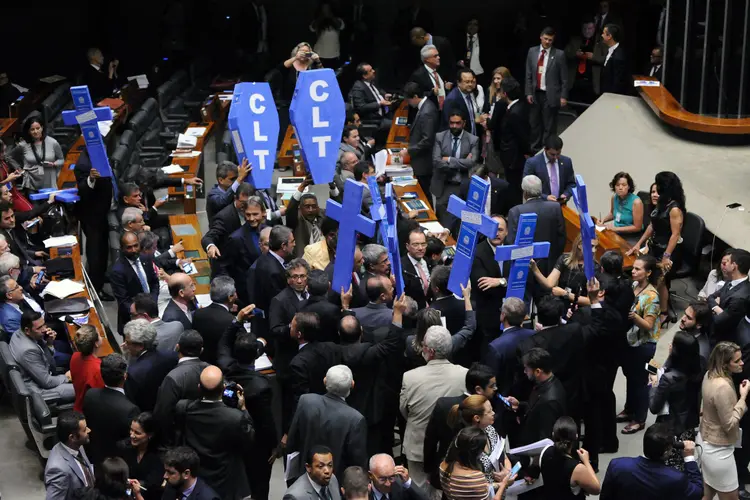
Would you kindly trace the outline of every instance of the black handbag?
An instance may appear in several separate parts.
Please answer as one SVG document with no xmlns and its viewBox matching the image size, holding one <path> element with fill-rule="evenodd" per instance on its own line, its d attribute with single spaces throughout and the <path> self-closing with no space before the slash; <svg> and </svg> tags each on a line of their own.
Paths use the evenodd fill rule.
<svg viewBox="0 0 750 500">
<path fill-rule="evenodd" d="M 54 316 L 62 316 L 82 314 L 88 313 L 91 308 L 87 298 L 82 297 L 80 298 L 75 298 L 57 299 L 45 301 L 44 308 L 47 313 Z"/>
</svg>

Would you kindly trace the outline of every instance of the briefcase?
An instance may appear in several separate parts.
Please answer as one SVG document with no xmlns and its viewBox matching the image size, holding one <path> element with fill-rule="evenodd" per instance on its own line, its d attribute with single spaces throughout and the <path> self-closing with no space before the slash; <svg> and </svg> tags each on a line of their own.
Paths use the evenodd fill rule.
<svg viewBox="0 0 750 500">
<path fill-rule="evenodd" d="M 84 314 L 89 312 L 90 306 L 87 298 L 80 297 L 82 298 L 75 298 L 57 299 L 45 301 L 44 306 L 46 312 L 51 315 L 60 317 L 70 315 Z"/>
<path fill-rule="evenodd" d="M 74 278 L 75 275 L 73 261 L 70 257 L 57 257 L 59 258 L 48 259 L 45 263 L 46 270 L 45 271 L 48 277 L 54 277 L 62 279 L 69 278 Z"/>
</svg>

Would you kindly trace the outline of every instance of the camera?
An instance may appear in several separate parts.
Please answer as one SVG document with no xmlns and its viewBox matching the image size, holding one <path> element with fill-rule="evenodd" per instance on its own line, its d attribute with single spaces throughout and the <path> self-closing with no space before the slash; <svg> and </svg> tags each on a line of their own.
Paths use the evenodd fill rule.
<svg viewBox="0 0 750 500">
<path fill-rule="evenodd" d="M 225 387 L 222 397 L 222 401 L 228 406 L 234 408 L 238 408 L 239 404 L 239 397 L 241 392 L 241 388 L 239 386 L 236 382 L 229 382 Z"/>
</svg>

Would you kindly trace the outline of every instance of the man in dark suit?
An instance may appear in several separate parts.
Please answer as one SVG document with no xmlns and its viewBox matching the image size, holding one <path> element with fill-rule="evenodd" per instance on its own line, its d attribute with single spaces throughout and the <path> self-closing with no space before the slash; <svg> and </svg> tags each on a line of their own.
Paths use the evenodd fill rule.
<svg viewBox="0 0 750 500">
<path fill-rule="evenodd" d="M 650 59 L 650 63 L 646 73 L 649 76 L 655 78 L 661 82 L 663 77 L 663 48 L 659 46 L 652 48 Z"/>
<path fill-rule="evenodd" d="M 352 59 L 355 63 L 371 56 L 373 52 L 374 40 L 374 30 L 377 18 L 377 14 L 372 7 L 365 5 L 364 0 L 354 0 L 345 7 L 343 18 L 345 26 L 344 32 L 342 34 L 342 48 Z"/>
<path fill-rule="evenodd" d="M 194 281 L 189 275 L 180 272 L 172 274 L 168 279 L 168 287 L 171 298 L 166 307 L 162 315 L 162 319 L 165 323 L 177 321 L 181 323 L 186 331 L 193 328 L 192 323 L 193 314 L 197 307 L 197 301 L 195 297 L 196 286 Z"/>
<path fill-rule="evenodd" d="M 437 133 L 432 153 L 434 169 L 430 189 L 435 198 L 435 211 L 440 222 L 444 227 L 451 228 L 457 219 L 454 215 L 448 212 L 448 204 L 451 194 L 458 194 L 462 182 L 469 178 L 469 170 L 474 167 L 480 156 L 479 138 L 463 128 L 467 118 L 459 110 L 455 109 L 448 118 L 450 129 Z"/>
<path fill-rule="evenodd" d="M 390 279 L 383 276 L 373 276 L 366 281 L 366 291 L 369 301 L 366 306 L 353 309 L 352 311 L 356 316 L 365 332 L 370 333 L 381 327 L 386 327 L 391 323 L 393 312 L 387 305 L 393 301 L 394 291 L 394 287 Z"/>
<path fill-rule="evenodd" d="M 411 29 L 409 36 L 413 46 L 421 49 L 431 45 L 435 47 L 439 54 L 438 68 L 436 68 L 440 76 L 447 82 L 453 79 L 455 75 L 455 69 L 456 59 L 450 41 L 444 37 L 430 34 L 423 28 L 418 26 Z M 446 91 L 450 90 L 452 85 L 446 86 Z"/>
<path fill-rule="evenodd" d="M 522 327 L 526 314 L 526 307 L 523 301 L 515 297 L 508 297 L 502 304 L 500 316 L 502 324 L 502 334 L 489 343 L 483 357 L 483 363 L 489 367 L 496 376 L 497 389 L 500 394 L 508 394 L 513 386 L 516 376 L 520 372 L 519 361 L 517 354 L 519 345 L 534 334 L 534 330 L 530 330 Z"/>
<path fill-rule="evenodd" d="M 698 500 L 703 497 L 704 487 L 701 472 L 695 460 L 695 443 L 691 441 L 683 441 L 684 447 L 682 451 L 686 470 L 682 472 L 664 463 L 674 445 L 674 435 L 665 423 L 650 426 L 645 432 L 643 442 L 643 457 L 624 457 L 614 458 L 608 466 L 599 497 L 601 500 L 658 499 L 671 499 Z"/>
<path fill-rule="evenodd" d="M 177 402 L 183 399 L 193 400 L 200 397 L 199 388 L 199 380 L 201 372 L 210 364 L 199 359 L 203 346 L 203 340 L 199 332 L 195 330 L 186 330 L 180 337 L 177 347 L 178 363 L 165 377 L 158 390 L 156 403 L 153 414 L 161 428 L 164 436 L 169 442 L 173 438 L 174 426 L 174 409 Z"/>
<path fill-rule="evenodd" d="M 493 134 L 493 139 L 496 150 L 503 166 L 505 178 L 510 186 L 509 206 L 514 206 L 521 202 L 521 183 L 525 161 L 532 153 L 530 146 L 531 136 L 529 117 L 528 104 L 523 98 L 523 91 L 518 81 L 511 77 L 503 78 L 501 85 L 502 99 L 496 106 L 490 124 Z"/>
<path fill-rule="evenodd" d="M 25 232 L 21 226 L 17 227 L 16 222 L 15 212 L 11 203 L 4 201 L 0 201 L 0 233 L 5 237 L 11 252 L 20 259 L 22 268 L 28 266 L 37 266 L 40 264 L 38 260 L 46 256 L 45 252 L 35 249 L 29 245 Z"/>
<path fill-rule="evenodd" d="M 253 497 L 259 500 L 268 500 L 272 465 L 267 462 L 279 442 L 276 424 L 273 415 L 273 398 L 271 382 L 267 377 L 254 369 L 254 364 L 259 354 L 260 344 L 254 335 L 246 332 L 242 325 L 244 318 L 252 312 L 249 306 L 238 313 L 238 320 L 228 327 L 220 345 L 220 352 L 225 354 L 219 357 L 226 361 L 218 363 L 225 369 L 226 379 L 242 385 L 246 405 L 256 431 L 253 453 L 245 459 L 248 478 Z"/>
<path fill-rule="evenodd" d="M 311 270 L 308 277 L 307 284 L 308 299 L 299 311 L 306 312 L 311 312 L 317 314 L 320 322 L 319 341 L 324 342 L 328 341 L 338 343 L 338 337 L 337 332 L 342 313 L 341 308 L 333 303 L 329 302 L 327 298 L 330 287 L 330 282 L 328 277 L 324 271 L 316 270 Z"/>
<path fill-rule="evenodd" d="M 269 236 L 269 251 L 259 257 L 255 263 L 253 298 L 258 309 L 263 311 L 264 315 L 256 315 L 253 319 L 253 327 L 256 335 L 263 337 L 269 333 L 269 317 L 271 300 L 279 294 L 287 285 L 285 263 L 293 258 L 295 247 L 295 239 L 293 231 L 285 226 L 274 226 Z"/>
<path fill-rule="evenodd" d="M 134 297 L 140 293 L 149 293 L 155 301 L 158 299 L 159 287 L 158 277 L 155 272 L 152 259 L 140 254 L 140 247 L 138 236 L 131 232 L 124 232 L 120 239 L 120 256 L 113 266 L 110 272 L 110 281 L 114 295 L 118 303 L 118 332 L 122 332 L 125 324 L 129 321 L 131 306 Z"/>
<path fill-rule="evenodd" d="M 206 211 L 210 227 L 214 218 L 220 211 L 231 204 L 234 199 L 236 191 L 244 181 L 250 170 L 247 160 L 246 158 L 240 167 L 229 161 L 223 161 L 217 164 L 216 171 L 217 184 L 209 191 L 206 197 Z"/>
<path fill-rule="evenodd" d="M 167 375 L 177 365 L 177 357 L 157 350 L 155 346 L 156 332 L 155 328 L 146 319 L 136 319 L 127 323 L 124 328 L 125 350 L 130 360 L 127 372 L 127 377 L 124 388 L 127 397 L 143 411 L 153 411 L 156 404 L 158 389 Z"/>
<path fill-rule="evenodd" d="M 293 325 L 293 319 L 298 311 L 305 305 L 308 297 L 307 282 L 309 267 L 303 259 L 293 259 L 285 269 L 287 286 L 272 299 L 268 309 L 269 315 L 270 336 L 268 339 L 274 343 L 274 355 L 273 360 L 274 368 L 280 377 L 286 376 L 289 363 L 297 353 L 298 347 L 295 340 L 289 336 Z"/>
<path fill-rule="evenodd" d="M 733 340 L 737 326 L 745 314 L 745 310 L 750 297 L 750 283 L 747 277 L 750 270 L 750 253 L 742 249 L 732 249 L 722 257 L 721 268 L 725 283 L 723 287 L 709 296 L 707 301 L 713 312 L 713 334 L 716 340 Z"/>
<path fill-rule="evenodd" d="M 501 314 L 500 309 L 507 290 L 507 280 L 510 274 L 511 262 L 498 262 L 495 258 L 496 247 L 504 245 L 507 234 L 507 222 L 504 217 L 494 214 L 491 218 L 499 224 L 495 238 L 489 238 L 478 243 L 476 249 L 471 271 L 471 288 L 476 301 L 478 328 L 482 335 L 482 346 L 487 345 L 500 335 Z"/>
<path fill-rule="evenodd" d="M 234 318 L 232 310 L 237 300 L 237 295 L 234 282 L 229 276 L 217 276 L 211 281 L 210 290 L 211 304 L 195 311 L 193 318 L 193 328 L 202 334 L 203 342 L 203 348 L 199 356 L 201 360 L 211 364 L 217 364 L 217 349 L 221 337 L 232 322 Z"/>
<path fill-rule="evenodd" d="M 249 304 L 249 292 L 246 288 L 245 274 L 261 254 L 260 243 L 260 233 L 265 226 L 266 212 L 262 199 L 256 196 L 248 197 L 244 210 L 245 224 L 232 233 L 227 241 L 225 254 L 228 264 L 225 268 L 230 276 L 234 279 L 238 295 L 242 304 Z"/>
<path fill-rule="evenodd" d="M 125 396 L 124 389 L 127 367 L 127 362 L 121 354 L 114 353 L 103 358 L 101 364 L 101 374 L 105 388 L 88 388 L 83 400 L 83 412 L 86 417 L 88 426 L 92 431 L 89 448 L 92 463 L 99 465 L 106 457 L 117 456 L 115 442 L 129 437 L 131 421 L 140 413 L 140 409 Z"/>
<path fill-rule="evenodd" d="M 540 37 L 541 45 L 530 48 L 526 57 L 525 91 L 526 98 L 531 107 L 532 151 L 538 150 L 550 135 L 557 135 L 557 120 L 560 108 L 567 106 L 568 86 L 567 80 L 568 74 L 564 52 L 554 47 L 555 32 L 553 28 L 547 27 L 542 30 Z"/>
<path fill-rule="evenodd" d="M 127 208 L 134 208 L 140 210 L 144 221 L 149 227 L 152 232 L 159 236 L 159 249 L 165 251 L 170 245 L 172 240 L 169 217 L 165 214 L 159 213 L 158 209 L 166 203 L 166 198 L 155 199 L 152 188 L 146 187 L 142 190 L 139 184 L 134 182 L 120 183 L 120 192 L 121 198 L 116 211 L 117 220 L 121 222 L 128 219 L 123 218 L 123 214 Z M 122 226 L 122 230 L 129 230 L 127 226 Z"/>
<path fill-rule="evenodd" d="M 566 403 L 567 399 L 564 386 L 561 382 L 552 372 L 551 368 L 553 363 L 550 353 L 540 347 L 535 347 L 523 355 L 522 361 L 525 374 L 534 385 L 528 400 L 523 402 L 512 396 L 507 396 L 513 411 L 519 412 L 521 425 L 518 437 L 510 438 L 520 446 L 526 445 L 551 437 L 553 427 L 558 418 L 566 415 Z"/>
<path fill-rule="evenodd" d="M 220 210 L 214 217 L 208 232 L 201 238 L 201 243 L 207 255 L 211 261 L 213 275 L 229 273 L 226 268 L 229 264 L 228 260 L 222 256 L 222 251 L 226 251 L 226 243 L 230 235 L 245 223 L 244 208 L 248 198 L 253 194 L 254 189 L 249 183 L 241 183 L 234 193 L 234 202 Z"/>
<path fill-rule="evenodd" d="M 607 24 L 602 33 L 602 38 L 605 44 L 608 48 L 608 52 L 603 62 L 603 66 L 601 74 L 601 89 L 602 93 L 608 92 L 618 94 L 629 95 L 632 91 L 631 79 L 628 73 L 627 57 L 625 53 L 624 48 L 620 46 L 621 28 L 615 24 Z"/>
<path fill-rule="evenodd" d="M 167 449 L 162 460 L 164 464 L 164 476 L 167 483 L 161 500 L 219 500 L 226 497 L 221 497 L 201 478 L 196 476 L 200 466 L 200 459 L 195 450 L 185 445 Z"/>
<path fill-rule="evenodd" d="M 442 112 L 441 130 L 446 130 L 450 128 L 449 119 L 452 114 L 457 113 L 464 118 L 464 122 L 463 127 L 465 131 L 470 133 L 475 136 L 480 137 L 484 137 L 484 128 L 477 120 L 480 116 L 482 112 L 476 101 L 475 92 L 477 85 L 476 77 L 473 71 L 467 68 L 458 69 L 457 80 L 457 86 L 448 93 L 445 100 Z"/>
<path fill-rule="evenodd" d="M 411 107 L 417 109 L 416 115 L 412 124 L 411 129 L 408 148 L 401 151 L 402 162 L 407 155 L 411 158 L 409 163 L 430 204 L 432 204 L 432 195 L 430 190 L 433 168 L 433 148 L 438 127 L 439 113 L 437 106 L 429 99 L 422 96 L 419 85 L 414 82 L 408 82 L 404 88 L 404 98 Z"/>
<path fill-rule="evenodd" d="M 363 416 L 357 411 L 347 405 L 345 401 L 354 385 L 351 369 L 344 365 L 336 365 L 327 371 L 324 381 L 327 391 L 325 395 L 313 394 L 306 394 L 301 397 L 290 429 L 287 444 L 288 452 L 298 451 L 301 457 L 306 457 L 313 446 L 321 444 L 328 447 L 333 451 L 334 463 L 334 470 L 344 470 L 347 466 L 357 465 L 363 467 L 367 467 L 366 444 L 367 425 Z M 299 460 L 297 465 L 292 464 L 289 477 L 298 477 L 305 472 Z"/>
<path fill-rule="evenodd" d="M 545 259 L 540 259 L 536 262 L 539 268 L 546 277 L 554 266 L 558 258 L 563 252 L 565 244 L 565 225 L 561 207 L 559 203 L 547 200 L 542 198 L 542 182 L 538 177 L 531 175 L 523 178 L 522 185 L 524 204 L 515 206 L 511 209 L 508 216 L 508 234 L 507 241 L 512 244 L 515 240 L 520 215 L 526 213 L 534 213 L 538 215 L 534 238 L 534 242 L 550 242 L 550 249 L 549 256 Z"/>
<path fill-rule="evenodd" d="M 558 201 L 564 204 L 572 198 L 573 189 L 576 187 L 575 174 L 572 161 L 569 157 L 562 155 L 563 140 L 555 135 L 550 135 L 545 142 L 543 153 L 527 159 L 523 171 L 523 176 L 536 175 L 542 182 L 542 197 L 552 201 Z"/>
<path fill-rule="evenodd" d="M 319 206 L 317 198 L 312 192 L 304 193 L 306 187 L 314 184 L 312 177 L 308 175 L 293 194 L 287 207 L 286 224 L 294 233 L 296 244 L 294 256 L 302 257 L 306 246 L 321 241 L 325 237 L 320 228 L 325 216 L 325 211 Z M 334 187 L 330 189 L 329 196 L 333 199 L 335 191 L 335 184 L 331 183 Z"/>
<path fill-rule="evenodd" d="M 428 44 L 421 47 L 419 53 L 422 64 L 415 69 L 409 77 L 407 83 L 413 83 L 417 84 L 419 96 L 428 98 L 435 106 L 438 111 L 442 110 L 445 99 L 452 88 L 452 83 L 445 78 L 453 78 L 452 74 L 446 77 L 445 71 L 441 69 L 441 59 L 439 50 L 435 45 Z M 410 111 L 409 116 L 409 121 L 413 124 L 414 111 Z"/>
<path fill-rule="evenodd" d="M 389 129 L 391 121 L 388 117 L 389 112 L 385 109 L 392 106 L 391 95 L 383 90 L 378 88 L 375 83 L 376 73 L 371 64 L 363 62 L 357 66 L 356 71 L 359 78 L 353 85 L 348 97 L 355 113 L 359 114 L 361 121 L 375 121 Z"/>
<path fill-rule="evenodd" d="M 407 236 L 406 246 L 407 254 L 401 258 L 402 269 L 402 273 L 404 281 L 404 293 L 408 296 L 415 300 L 419 309 L 425 308 L 428 302 L 432 300 L 432 294 L 430 286 L 430 267 L 425 257 L 427 246 L 426 237 L 422 228 L 416 228 L 409 232 Z"/>
<path fill-rule="evenodd" d="M 510 188 L 507 181 L 494 176 L 490 176 L 488 167 L 484 164 L 477 164 L 469 173 L 468 178 L 463 180 L 457 196 L 466 202 L 471 179 L 475 175 L 490 183 L 490 190 L 488 196 L 488 203 L 485 207 L 485 214 L 489 216 L 494 215 L 499 215 L 506 216 L 512 206 L 510 203 Z"/>
<path fill-rule="evenodd" d="M 102 300 L 113 300 L 112 296 L 102 290 L 108 265 L 109 249 L 109 228 L 108 219 L 113 195 L 112 178 L 101 178 L 100 173 L 92 167 L 88 153 L 85 148 L 81 153 L 74 169 L 80 200 L 74 205 L 82 230 L 86 237 L 85 250 L 86 254 L 87 268 L 92 285 Z"/>
<path fill-rule="evenodd" d="M 183 400 L 178 403 L 175 414 L 176 428 L 181 432 L 185 443 L 196 451 L 202 464 L 201 470 L 206 481 L 213 486 L 221 498 L 243 498 L 250 494 L 244 458 L 255 452 L 252 446 L 255 433 L 252 420 L 246 410 L 243 392 L 238 392 L 238 406 L 234 408 L 226 405 L 221 399 L 226 386 L 220 369 L 215 366 L 209 366 L 202 371 L 199 379 L 201 399 L 193 401 Z"/>
<path fill-rule="evenodd" d="M 446 321 L 446 327 L 453 336 L 464 326 L 466 314 L 465 304 L 464 300 L 456 298 L 448 288 L 448 284 L 451 268 L 447 266 L 440 265 L 434 267 L 431 274 L 430 283 L 434 299 L 430 307 L 439 311 Z"/>
<path fill-rule="evenodd" d="M 96 103 L 105 98 L 111 97 L 116 86 L 118 77 L 117 70 L 120 62 L 116 59 L 111 60 L 108 65 L 105 72 L 102 66 L 104 65 L 104 57 L 100 49 L 96 48 L 90 48 L 87 52 L 87 57 L 88 63 L 82 75 L 82 84 L 88 86 L 92 101 Z"/>
<path fill-rule="evenodd" d="M 498 59 L 497 49 L 495 45 L 496 40 L 493 40 L 489 30 L 482 33 L 480 38 L 480 23 L 477 17 L 468 21 L 464 30 L 454 40 L 453 46 L 456 47 L 458 61 L 457 65 L 462 68 L 471 69 L 475 74 L 479 83 L 484 87 L 489 83 L 491 76 L 491 72 L 494 67 L 493 63 L 490 58 Z M 484 50 L 481 50 L 483 45 Z"/>
<path fill-rule="evenodd" d="M 410 480 L 408 470 L 402 466 L 396 466 L 393 457 L 385 453 L 372 456 L 369 462 L 370 468 L 369 472 L 372 488 L 372 493 L 369 499 L 375 499 L 378 493 L 381 499 L 399 500 L 428 500 L 429 496 L 420 488 Z"/>
</svg>

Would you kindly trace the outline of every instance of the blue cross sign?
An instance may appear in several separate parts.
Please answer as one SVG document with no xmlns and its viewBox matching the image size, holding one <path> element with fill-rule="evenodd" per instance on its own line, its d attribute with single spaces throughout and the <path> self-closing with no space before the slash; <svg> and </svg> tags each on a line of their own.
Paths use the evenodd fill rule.
<svg viewBox="0 0 750 500">
<path fill-rule="evenodd" d="M 489 182 L 477 176 L 472 176 L 466 202 L 455 195 L 451 195 L 448 206 L 448 211 L 461 220 L 461 228 L 458 236 L 455 255 L 448 285 L 449 290 L 458 296 L 462 295 L 461 286 L 467 286 L 469 280 L 479 232 L 492 239 L 496 236 L 498 223 L 483 212 L 490 187 Z"/>
<path fill-rule="evenodd" d="M 576 187 L 573 192 L 573 198 L 579 214 L 581 233 L 582 248 L 584 261 L 584 273 L 588 281 L 595 276 L 595 267 L 593 251 L 591 242 L 597 238 L 596 234 L 595 225 L 589 213 L 587 198 L 586 186 L 581 175 L 576 175 Z"/>
<path fill-rule="evenodd" d="M 506 297 L 515 297 L 523 300 L 526 287 L 529 266 L 531 258 L 537 259 L 546 258 L 549 254 L 550 242 L 540 242 L 534 243 L 534 238 L 537 219 L 537 214 L 533 213 L 520 214 L 520 216 L 514 245 L 505 245 L 496 247 L 495 259 L 500 262 L 513 261 L 507 285 Z"/>
<path fill-rule="evenodd" d="M 68 203 L 73 203 L 79 201 L 78 190 L 77 188 L 72 188 L 59 190 L 54 188 L 45 188 L 29 195 L 29 199 L 33 201 L 48 199 L 51 194 L 55 194 L 55 200 Z"/>
<path fill-rule="evenodd" d="M 98 171 L 102 177 L 111 177 L 114 193 L 117 198 L 117 182 L 112 173 L 103 139 L 96 122 L 113 120 L 112 110 L 108 107 L 102 107 L 94 108 L 88 87 L 84 85 L 70 88 L 75 110 L 62 111 L 63 122 L 67 125 L 79 125 L 83 136 L 92 167 Z"/>
<path fill-rule="evenodd" d="M 330 68 L 300 72 L 298 77 L 294 94 L 289 111 L 290 120 L 301 148 L 303 158 L 316 184 L 328 183 L 333 180 L 345 120 L 346 108 L 334 71 Z"/>
<path fill-rule="evenodd" d="M 400 297 L 404 292 L 404 283 L 400 255 L 400 250 L 398 237 L 397 224 L 398 211 L 397 206 L 397 198 L 393 190 L 392 182 L 386 185 L 386 198 L 385 202 L 386 222 L 383 233 L 388 251 L 391 264 L 391 271 L 395 278 L 396 297 Z M 375 198 L 375 193 L 373 192 L 373 201 Z M 368 180 L 374 178 L 372 176 Z"/>
<path fill-rule="evenodd" d="M 234 148 L 239 164 L 246 158 L 253 167 L 251 173 L 253 185 L 259 189 L 266 189 L 272 187 L 274 157 L 278 141 L 279 131 L 279 118 L 270 87 L 269 83 L 243 82 L 235 85 L 233 96 L 228 118 L 228 123 Z"/>
<path fill-rule="evenodd" d="M 356 233 L 362 233 L 369 237 L 373 237 L 375 230 L 375 222 L 360 214 L 365 185 L 351 179 L 347 179 L 344 189 L 343 205 L 331 200 L 326 203 L 326 215 L 339 222 L 339 227 L 333 278 L 332 289 L 335 293 L 340 293 L 341 289 L 347 290 L 351 284 L 356 244 Z"/>
</svg>

